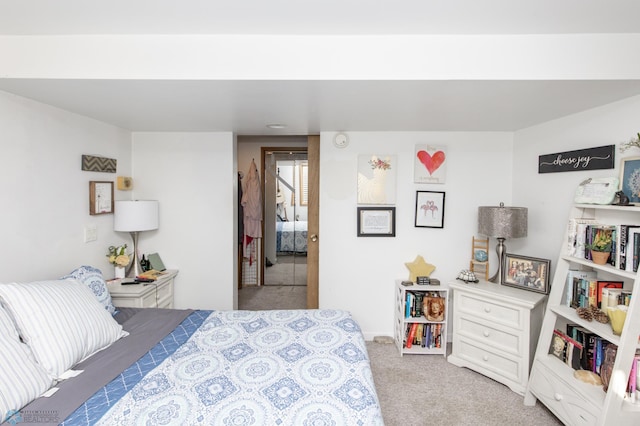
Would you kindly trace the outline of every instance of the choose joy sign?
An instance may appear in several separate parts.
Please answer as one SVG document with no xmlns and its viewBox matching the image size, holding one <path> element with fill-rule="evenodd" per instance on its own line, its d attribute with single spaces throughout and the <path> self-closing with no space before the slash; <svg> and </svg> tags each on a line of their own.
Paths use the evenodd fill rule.
<svg viewBox="0 0 640 426">
<path fill-rule="evenodd" d="M 414 167 L 414 181 L 418 183 L 444 183 L 446 155 L 444 147 L 434 147 L 422 145 L 416 145 L 416 163 Z"/>
<path fill-rule="evenodd" d="M 614 169 L 614 161 L 615 145 L 609 145 L 600 147 L 543 155 L 539 156 L 539 173 L 547 173 L 573 171 L 593 170 L 600 169 Z"/>
</svg>

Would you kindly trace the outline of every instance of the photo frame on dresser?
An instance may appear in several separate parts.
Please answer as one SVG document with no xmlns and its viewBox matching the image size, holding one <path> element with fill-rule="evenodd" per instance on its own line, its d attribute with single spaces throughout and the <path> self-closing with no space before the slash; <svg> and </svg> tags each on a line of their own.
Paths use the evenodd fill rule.
<svg viewBox="0 0 640 426">
<path fill-rule="evenodd" d="M 549 294 L 550 284 L 550 260 L 506 253 L 505 258 L 502 281 L 503 285 L 510 286 L 526 290 L 545 294 Z"/>
</svg>

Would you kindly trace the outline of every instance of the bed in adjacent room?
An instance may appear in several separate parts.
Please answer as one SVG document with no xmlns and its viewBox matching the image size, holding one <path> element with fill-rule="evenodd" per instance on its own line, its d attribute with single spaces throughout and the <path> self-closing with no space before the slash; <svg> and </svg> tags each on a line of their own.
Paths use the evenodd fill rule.
<svg viewBox="0 0 640 426">
<path fill-rule="evenodd" d="M 276 253 L 298 253 L 302 254 L 307 252 L 307 221 L 276 221 Z"/>
<path fill-rule="evenodd" d="M 77 285 L 67 282 L 47 282 L 47 294 L 41 301 L 52 306 L 47 307 L 53 326 L 67 322 L 83 330 L 88 344 L 97 338 L 92 333 L 116 328 L 114 341 L 84 360 L 73 364 L 72 371 L 82 371 L 78 376 L 63 379 L 67 374 L 69 361 L 47 360 L 43 364 L 37 360 L 51 356 L 37 344 L 52 345 L 60 336 L 47 337 L 42 342 L 30 335 L 38 322 L 31 313 L 17 311 L 28 307 L 15 302 L 21 297 L 9 293 L 20 291 L 0 284 L 1 313 L 17 316 L 16 329 L 26 329 L 26 341 L 35 346 L 23 349 L 33 352 L 37 371 L 41 363 L 47 374 L 61 379 L 52 385 L 58 390 L 50 396 L 37 398 L 17 411 L 4 412 L 7 423 L 33 424 L 60 423 L 69 425 L 88 424 L 228 424 L 287 425 L 292 424 L 379 425 L 383 423 L 364 340 L 358 325 L 348 312 L 337 310 L 210 311 L 122 308 L 113 317 L 99 304 L 100 313 L 84 298 L 90 312 L 84 324 L 76 324 L 81 317 L 74 313 L 78 302 L 67 292 L 58 300 L 51 300 L 50 291 L 68 286 L 81 293 Z"/>
</svg>

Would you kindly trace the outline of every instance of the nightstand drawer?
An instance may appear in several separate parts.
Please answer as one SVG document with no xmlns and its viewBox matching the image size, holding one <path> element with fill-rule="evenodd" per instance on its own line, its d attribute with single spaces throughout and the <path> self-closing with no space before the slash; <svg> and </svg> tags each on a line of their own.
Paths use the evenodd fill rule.
<svg viewBox="0 0 640 426">
<path fill-rule="evenodd" d="M 456 306 L 460 313 L 467 312 L 479 318 L 484 318 L 493 322 L 518 329 L 523 329 L 524 325 L 523 313 L 521 309 L 504 304 L 497 303 L 494 301 L 480 297 L 474 294 L 460 293 L 456 295 L 457 301 Z"/>
<path fill-rule="evenodd" d="M 455 326 L 456 330 L 460 335 L 505 352 L 517 356 L 522 356 L 521 333 L 517 332 L 511 333 L 499 330 L 490 326 L 478 323 L 475 318 L 468 318 L 462 315 Z"/>
<path fill-rule="evenodd" d="M 149 284 L 150 291 L 142 297 L 142 307 L 165 307 L 169 306 L 167 302 L 172 298 L 172 286 L 167 285 L 163 283 L 158 285 L 154 284 Z"/>
<path fill-rule="evenodd" d="M 494 352 L 478 346 L 471 340 L 460 338 L 453 343 L 459 346 L 459 351 L 457 356 L 462 359 L 472 363 L 478 366 L 478 371 L 487 370 L 499 375 L 509 380 L 519 382 L 523 380 L 521 365 L 522 360 L 510 358 L 504 354 L 501 354 L 497 351 Z"/>
</svg>

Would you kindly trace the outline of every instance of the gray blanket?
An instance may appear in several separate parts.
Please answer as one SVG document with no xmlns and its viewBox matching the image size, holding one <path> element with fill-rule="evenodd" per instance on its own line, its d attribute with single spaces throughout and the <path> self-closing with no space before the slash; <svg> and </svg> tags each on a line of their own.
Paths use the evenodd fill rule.
<svg viewBox="0 0 640 426">
<path fill-rule="evenodd" d="M 20 412 L 22 417 L 20 425 L 38 425 L 57 424 L 62 421 L 72 413 L 92 395 L 115 378 L 128 367 L 144 355 L 168 334 L 172 332 L 193 310 L 187 310 L 121 308 L 115 318 L 130 335 L 117 341 L 108 348 L 95 354 L 91 357 L 75 366 L 73 370 L 85 370 L 81 374 L 58 384 L 59 390 L 49 398 L 42 397 L 25 406 Z"/>
</svg>

